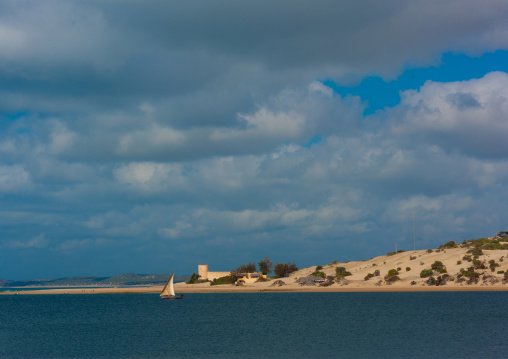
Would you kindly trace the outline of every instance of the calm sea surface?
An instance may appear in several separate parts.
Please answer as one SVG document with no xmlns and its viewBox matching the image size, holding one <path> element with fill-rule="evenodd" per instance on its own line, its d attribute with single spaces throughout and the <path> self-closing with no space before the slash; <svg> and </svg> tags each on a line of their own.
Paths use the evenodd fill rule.
<svg viewBox="0 0 508 359">
<path fill-rule="evenodd" d="M 457 358 L 508 358 L 508 292 L 450 292 L 446 293 L 260 293 L 238 294 L 186 294 L 183 300 L 160 300 L 157 294 L 37 295 L 0 296 L 0 358 L 16 359 L 21 358 L 225 358 L 430 358 L 434 357 Z"/>
</svg>

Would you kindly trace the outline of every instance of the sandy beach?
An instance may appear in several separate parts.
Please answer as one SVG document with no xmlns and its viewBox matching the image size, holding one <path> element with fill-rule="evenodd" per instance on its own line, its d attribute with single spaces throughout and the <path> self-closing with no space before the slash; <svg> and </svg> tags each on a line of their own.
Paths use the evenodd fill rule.
<svg viewBox="0 0 508 359">
<path fill-rule="evenodd" d="M 270 287 L 270 283 L 255 283 L 243 286 L 222 285 L 212 286 L 189 285 L 182 283 L 177 283 L 174 290 L 178 293 L 230 293 L 295 292 L 305 293 L 306 292 L 435 292 L 458 291 L 508 291 L 508 285 L 475 285 L 455 286 L 451 285 L 445 286 L 424 286 L 400 285 L 380 286 L 376 287 L 370 286 L 337 286 L 333 285 L 328 287 L 310 286 L 301 286 L 297 284 L 288 284 L 282 287 Z M 52 288 L 32 290 L 25 290 L 17 292 L 14 287 L 11 292 L 0 292 L 0 295 L 23 295 L 74 294 L 87 294 L 91 295 L 95 294 L 146 293 L 158 293 L 162 290 L 162 286 L 156 286 L 152 287 L 133 287 L 111 288 L 94 288 L 86 289 L 78 288 L 58 289 Z"/>
</svg>

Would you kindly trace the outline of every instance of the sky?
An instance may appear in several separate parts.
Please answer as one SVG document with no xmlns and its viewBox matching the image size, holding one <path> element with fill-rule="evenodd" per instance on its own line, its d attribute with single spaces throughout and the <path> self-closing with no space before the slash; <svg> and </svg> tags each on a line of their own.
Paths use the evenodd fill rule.
<svg viewBox="0 0 508 359">
<path fill-rule="evenodd" d="M 211 271 L 226 271 L 269 256 L 273 262 L 295 262 L 299 268 L 339 261 L 368 259 L 397 249 L 432 249 L 445 242 L 490 236 L 508 228 L 508 2 L 502 0 L 439 0 L 293 1 L 174 0 L 32 1 L 7 0 L 0 2 L 0 278 L 15 280 L 75 276 L 109 276 L 131 272 L 192 274 L 199 264 L 208 264 Z"/>
</svg>

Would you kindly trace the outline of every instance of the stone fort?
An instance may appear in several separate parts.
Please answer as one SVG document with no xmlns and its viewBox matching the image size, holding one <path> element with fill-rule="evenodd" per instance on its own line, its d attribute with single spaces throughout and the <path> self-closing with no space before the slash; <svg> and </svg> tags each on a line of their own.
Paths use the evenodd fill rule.
<svg viewBox="0 0 508 359">
<path fill-rule="evenodd" d="M 200 277 L 200 279 L 213 281 L 213 280 L 221 277 L 230 275 L 230 272 L 210 272 L 207 264 L 203 265 L 199 264 L 198 267 L 198 274 Z"/>
</svg>

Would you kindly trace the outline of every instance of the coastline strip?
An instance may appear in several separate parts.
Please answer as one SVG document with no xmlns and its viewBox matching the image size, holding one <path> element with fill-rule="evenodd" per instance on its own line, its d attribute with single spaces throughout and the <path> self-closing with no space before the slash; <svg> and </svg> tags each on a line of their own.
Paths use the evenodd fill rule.
<svg viewBox="0 0 508 359">
<path fill-rule="evenodd" d="M 488 291 L 508 291 L 508 286 L 416 286 L 392 286 L 370 287 L 348 287 L 344 286 L 338 287 L 306 287 L 290 285 L 281 287 L 251 286 L 245 286 L 237 287 L 229 285 L 223 285 L 191 288 L 191 285 L 174 289 L 179 293 L 271 293 L 275 292 L 284 293 L 323 293 L 380 292 L 455 292 Z M 52 288 L 32 290 L 25 290 L 16 292 L 14 287 L 11 292 L 0 292 L 0 295 L 38 295 L 61 294 L 115 294 L 138 293 L 159 293 L 163 287 L 133 287 L 111 288 L 92 288 L 88 289 L 78 288 L 60 289 L 62 288 Z"/>
</svg>

